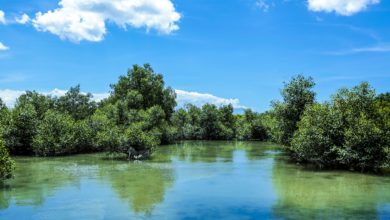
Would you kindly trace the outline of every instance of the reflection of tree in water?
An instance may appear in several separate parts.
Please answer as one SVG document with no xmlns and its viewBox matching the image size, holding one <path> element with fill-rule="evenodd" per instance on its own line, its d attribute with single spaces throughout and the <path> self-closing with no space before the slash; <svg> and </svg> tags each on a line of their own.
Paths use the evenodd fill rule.
<svg viewBox="0 0 390 220">
<path fill-rule="evenodd" d="M 127 164 L 118 164 L 111 167 L 113 169 L 107 169 L 101 170 L 101 175 L 108 178 L 114 190 L 117 194 L 119 198 L 127 202 L 132 210 L 136 213 L 146 214 L 150 214 L 155 206 L 163 201 L 166 190 L 173 184 L 174 176 L 171 168 L 165 167 L 161 167 L 161 164 L 148 164 L 144 162 L 140 163 L 131 163 Z"/>
<path fill-rule="evenodd" d="M 215 162 L 219 159 L 223 161 L 231 161 L 233 157 L 234 144 L 227 142 L 214 142 L 214 144 L 211 142 L 184 142 L 178 145 L 171 150 L 170 154 L 173 156 L 178 158 L 179 160 L 193 162 L 204 162 L 211 163 Z"/>
<path fill-rule="evenodd" d="M 245 145 L 246 155 L 249 161 L 250 160 L 257 160 L 272 157 L 280 152 L 281 148 L 281 146 L 274 143 L 264 142 L 243 142 L 244 147 Z"/>
<path fill-rule="evenodd" d="M 1 191 L 0 192 L 0 210 L 8 208 L 10 204 L 11 198 L 11 196 L 9 190 L 9 186 L 4 184 L 0 182 Z"/>
<path fill-rule="evenodd" d="M 0 209 L 4 209 L 9 207 L 11 200 L 15 201 L 17 205 L 30 205 L 37 206 L 42 205 L 46 197 L 51 195 L 58 189 L 70 183 L 74 183 L 77 178 L 65 169 L 69 164 L 57 160 L 39 159 L 17 159 L 17 164 L 15 172 L 15 177 L 0 184 Z"/>
<path fill-rule="evenodd" d="M 341 218 L 346 219 L 378 219 L 377 208 L 382 204 L 390 202 L 390 182 L 388 177 L 384 177 L 344 172 L 329 172 L 311 171 L 300 169 L 296 166 L 285 162 L 280 159 L 274 162 L 273 175 L 273 183 L 275 187 L 278 199 L 274 209 L 276 217 L 286 219 L 337 219 Z"/>
<path fill-rule="evenodd" d="M 163 201 L 165 193 L 168 187 L 172 185 L 174 177 L 171 169 L 160 167 L 164 164 L 157 164 L 153 165 L 145 162 L 139 163 L 130 163 L 120 160 L 106 158 L 104 154 L 94 154 L 90 155 L 82 155 L 69 157 L 53 158 L 17 158 L 17 168 L 15 174 L 15 178 L 8 180 L 0 184 L 0 209 L 6 209 L 14 202 L 19 206 L 41 206 L 47 197 L 52 196 L 61 188 L 71 185 L 79 186 L 81 177 L 89 177 L 94 178 L 99 174 L 103 180 L 108 179 L 119 198 L 127 201 L 135 213 L 147 213 L 151 211 L 155 205 Z"/>
<path fill-rule="evenodd" d="M 213 163 L 218 161 L 221 162 L 231 162 L 233 159 L 234 152 L 238 150 L 242 150 L 246 152 L 247 158 L 250 160 L 260 159 L 269 155 L 267 151 L 274 150 L 279 146 L 274 144 L 259 142 L 243 142 L 221 141 L 186 141 L 175 145 L 167 146 L 163 146 L 159 148 L 155 154 L 153 155 L 153 159 L 157 161 L 164 161 L 162 162 L 170 161 L 174 157 L 182 161 L 194 162 L 198 162 Z"/>
</svg>

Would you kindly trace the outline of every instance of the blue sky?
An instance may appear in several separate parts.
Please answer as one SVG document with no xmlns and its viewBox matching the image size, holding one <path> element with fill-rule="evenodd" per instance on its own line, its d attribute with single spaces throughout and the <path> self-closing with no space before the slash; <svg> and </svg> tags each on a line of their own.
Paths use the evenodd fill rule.
<svg viewBox="0 0 390 220">
<path fill-rule="evenodd" d="M 54 89 L 59 93 L 79 83 L 83 90 L 101 95 L 109 91 L 109 84 L 113 83 L 133 64 L 151 63 L 156 72 L 163 73 L 167 85 L 179 90 L 180 101 L 224 103 L 231 102 L 237 107 L 247 106 L 259 111 L 268 110 L 271 100 L 279 99 L 283 83 L 298 73 L 313 76 L 317 84 L 315 90 L 320 101 L 325 100 L 340 87 L 350 87 L 362 81 L 368 81 L 380 92 L 390 91 L 390 2 L 382 0 L 191 0 L 49 0 L 30 1 L 24 0 L 0 0 L 0 50 L 0 97 L 9 101 L 22 90 L 34 90 L 49 93 Z"/>
</svg>

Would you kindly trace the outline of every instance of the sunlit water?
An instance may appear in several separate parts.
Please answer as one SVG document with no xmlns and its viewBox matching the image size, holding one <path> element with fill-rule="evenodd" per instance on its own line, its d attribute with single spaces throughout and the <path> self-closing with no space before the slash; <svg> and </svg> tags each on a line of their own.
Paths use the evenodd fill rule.
<svg viewBox="0 0 390 220">
<path fill-rule="evenodd" d="M 0 195 L 0 219 L 137 219 L 390 219 L 390 177 L 335 171 L 311 171 L 287 162 L 285 157 L 276 145 L 256 142 L 186 142 L 182 144 L 161 147 L 155 152 L 151 161 L 135 162 L 107 159 L 105 154 L 82 155 L 58 158 L 16 158 L 17 168 L 15 178 L 2 184 Z"/>
</svg>

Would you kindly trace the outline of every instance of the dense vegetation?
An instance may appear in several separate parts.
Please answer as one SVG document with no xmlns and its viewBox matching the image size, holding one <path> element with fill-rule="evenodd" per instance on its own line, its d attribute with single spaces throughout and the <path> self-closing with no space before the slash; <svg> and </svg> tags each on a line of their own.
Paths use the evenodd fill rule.
<svg viewBox="0 0 390 220">
<path fill-rule="evenodd" d="M 263 123 L 271 121 L 264 116 L 270 115 L 267 113 L 259 114 L 247 108 L 242 115 L 234 114 L 234 110 L 232 105 L 222 106 L 218 107 L 212 104 L 206 104 L 200 108 L 192 104 L 188 104 L 183 108 L 178 110 L 173 114 L 172 121 L 176 128 L 177 133 L 175 137 L 179 140 L 266 140 L 272 137 L 269 136 L 270 131 L 267 131 L 267 126 Z"/>
<path fill-rule="evenodd" d="M 121 76 L 116 84 L 111 85 L 112 91 L 109 98 L 99 103 L 93 102 L 91 94 L 84 94 L 80 92 L 80 86 L 73 87 L 61 98 L 45 96 L 33 91 L 28 91 L 23 95 L 19 97 L 14 108 L 10 109 L 2 108 L 2 124 L 4 128 L 3 136 L 7 147 L 13 155 L 53 156 L 102 151 L 124 153 L 128 154 L 129 159 L 141 158 L 147 156 L 152 148 L 160 144 L 171 143 L 174 139 L 175 131 L 170 120 L 176 105 L 174 90 L 165 87 L 162 75 L 154 73 L 153 69 L 148 65 L 140 66 L 135 65 L 128 72 L 126 76 Z"/>
<path fill-rule="evenodd" d="M 285 84 L 284 88 L 281 93 L 283 98 L 283 102 L 277 102 L 273 103 L 274 113 L 277 123 L 277 129 L 279 132 L 277 137 L 277 141 L 285 145 L 289 145 L 293 137 L 294 133 L 297 129 L 298 123 L 300 121 L 301 117 L 305 110 L 306 106 L 313 104 L 315 99 L 315 94 L 312 90 L 315 84 L 312 78 L 306 78 L 301 75 L 296 76 L 290 82 Z"/>
<path fill-rule="evenodd" d="M 14 164 L 9 158 L 8 151 L 13 155 L 55 156 L 104 151 L 115 153 L 126 154 L 129 159 L 146 159 L 154 147 L 180 140 L 266 140 L 282 143 L 294 160 L 327 168 L 339 168 L 374 171 L 389 164 L 390 154 L 390 93 L 377 95 L 366 82 L 351 89 L 340 89 L 329 102 L 321 103 L 316 102 L 313 90 L 315 84 L 313 79 L 298 75 L 285 84 L 281 93 L 283 101 L 274 102 L 270 111 L 263 113 L 257 113 L 247 108 L 243 114 L 234 114 L 233 105 L 219 106 L 209 104 L 199 107 L 189 104 L 180 109 L 176 109 L 176 94 L 171 88 L 166 87 L 162 75 L 154 72 L 149 64 L 142 66 L 134 65 L 126 75 L 120 77 L 116 84 L 111 85 L 112 90 L 108 98 L 97 103 L 92 100 L 92 95 L 82 93 L 79 86 L 72 87 L 63 97 L 45 96 L 34 91 L 28 91 L 19 97 L 14 107 L 9 109 L 0 101 L 0 129 L 5 146 L 0 142 L 1 178 L 9 177 Z"/>
<path fill-rule="evenodd" d="M 14 162 L 10 157 L 9 152 L 4 143 L 4 142 L 0 136 L 0 181 L 11 177 L 14 167 Z M 4 130 L 5 120 L 6 119 L 8 114 L 9 114 L 8 110 L 2 100 L 0 98 L 0 129 L 1 133 Z"/>
<path fill-rule="evenodd" d="M 339 168 L 363 171 L 376 171 L 380 168 L 389 165 L 389 103 L 388 94 L 384 94 L 376 96 L 375 91 L 365 82 L 351 89 L 341 89 L 332 97 L 330 102 L 320 103 L 314 103 L 314 93 L 310 90 L 311 86 L 305 85 L 314 85 L 311 78 L 307 79 L 299 76 L 285 86 L 282 93 L 284 97 L 294 97 L 285 99 L 281 105 L 290 106 L 291 109 L 296 109 L 292 106 L 300 106 L 300 112 L 293 117 L 284 111 L 280 111 L 276 108 L 275 113 L 282 136 L 281 142 L 287 145 L 293 159 L 301 162 L 305 162 L 313 164 L 319 167 L 332 168 Z M 291 140 L 283 138 L 284 133 L 288 133 Z M 295 126 L 285 126 L 286 121 Z M 295 90 L 290 88 L 300 88 L 300 91 Z"/>
<path fill-rule="evenodd" d="M 9 153 L 4 144 L 3 141 L 0 141 L 0 180 L 6 179 L 12 176 L 12 174 L 14 167 L 14 163 L 12 159 L 10 158 Z"/>
</svg>

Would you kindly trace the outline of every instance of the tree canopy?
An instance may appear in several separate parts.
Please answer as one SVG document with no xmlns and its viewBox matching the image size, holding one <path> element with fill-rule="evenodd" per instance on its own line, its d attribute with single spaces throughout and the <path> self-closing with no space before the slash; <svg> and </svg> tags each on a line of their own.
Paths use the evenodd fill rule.
<svg viewBox="0 0 390 220">
<path fill-rule="evenodd" d="M 315 94 L 312 89 L 316 85 L 311 77 L 306 78 L 302 75 L 298 75 L 293 77 L 289 83 L 285 83 L 284 87 L 281 93 L 283 100 L 283 102 L 277 102 L 273 103 L 273 105 L 278 124 L 277 125 L 280 131 L 280 137 L 278 137 L 279 141 L 280 142 L 288 146 L 294 133 L 297 129 L 297 125 L 306 107 L 311 104 L 315 102 Z"/>
</svg>

